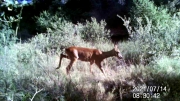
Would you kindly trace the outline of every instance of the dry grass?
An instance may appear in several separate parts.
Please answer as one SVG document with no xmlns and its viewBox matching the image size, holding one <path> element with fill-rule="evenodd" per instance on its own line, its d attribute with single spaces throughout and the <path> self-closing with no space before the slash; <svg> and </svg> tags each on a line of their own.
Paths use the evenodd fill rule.
<svg viewBox="0 0 180 101">
<path fill-rule="evenodd" d="M 105 75 L 100 71 L 96 65 L 93 65 L 92 72 L 93 70 L 93 74 L 91 74 L 89 69 L 90 65 L 88 62 L 84 62 L 80 61 L 73 65 L 72 69 L 70 71 L 70 75 L 66 75 L 66 69 L 65 69 L 69 62 L 69 60 L 67 59 L 63 59 L 61 68 L 58 70 L 59 74 L 63 74 L 66 78 L 66 79 L 71 81 L 71 83 L 75 84 L 75 89 L 81 92 L 80 96 L 84 97 L 81 99 L 93 101 L 96 100 L 111 101 L 119 99 L 123 100 L 124 99 L 132 99 L 132 87 L 135 86 L 142 85 L 140 86 L 145 85 L 146 81 L 151 77 L 148 73 L 148 72 L 144 66 L 137 66 L 137 67 L 133 65 L 127 67 L 127 66 L 122 65 L 118 64 L 118 61 L 114 58 L 110 58 L 105 60 L 107 62 L 103 62 L 103 68 L 105 72 Z M 54 65 L 58 66 L 59 59 L 56 55 L 56 64 Z M 112 63 L 116 63 L 116 66 L 111 66 Z M 113 59 L 117 61 L 112 61 Z"/>
<path fill-rule="evenodd" d="M 66 100 L 69 101 L 82 101 L 86 100 L 91 101 L 108 101 L 125 100 L 132 99 L 133 86 L 146 85 L 146 81 L 151 79 L 148 69 L 141 65 L 134 66 L 134 65 L 127 66 L 123 61 L 116 59 L 118 58 L 113 57 L 106 59 L 102 62 L 103 68 L 105 72 L 105 76 L 94 63 L 92 70 L 94 75 L 90 73 L 90 63 L 86 62 L 78 61 L 73 66 L 70 71 L 70 75 L 66 75 L 66 67 L 69 63 L 69 59 L 63 59 L 61 67 L 57 70 L 56 68 L 59 62 L 59 55 L 52 53 L 42 53 L 41 51 L 34 49 L 34 47 L 29 44 L 20 44 L 22 45 L 17 44 L 7 51 L 7 53 L 13 51 L 13 54 L 7 55 L 3 55 L 11 62 L 11 66 L 7 67 L 9 71 L 3 71 L 4 76 L 3 78 L 8 80 L 5 86 L 1 85 L 0 86 L 7 90 L 1 94 L 7 94 L 0 98 L 5 99 L 9 98 L 10 99 L 20 100 L 24 99 L 25 100 L 34 99 L 34 101 L 53 101 L 51 100 L 58 101 Z M 106 51 L 114 47 L 109 44 L 109 46 L 103 47 L 104 46 L 98 48 Z M 18 53 L 21 57 L 18 57 Z"/>
</svg>

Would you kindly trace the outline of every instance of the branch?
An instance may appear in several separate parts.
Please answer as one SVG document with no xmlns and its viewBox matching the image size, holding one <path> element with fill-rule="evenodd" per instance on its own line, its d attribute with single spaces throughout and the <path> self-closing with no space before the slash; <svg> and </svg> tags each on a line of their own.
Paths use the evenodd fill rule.
<svg viewBox="0 0 180 101">
<path fill-rule="evenodd" d="M 16 19 L 13 21 L 9 21 L 0 19 L 0 21 L 7 23 L 10 23 L 17 22 L 21 19 Z"/>
<path fill-rule="evenodd" d="M 16 27 L 16 31 L 15 34 L 16 32 L 15 36 L 17 37 L 18 30 L 19 28 L 20 20 L 19 20 Z M 19 13 L 20 17 L 21 18 L 23 7 L 21 7 L 20 14 Z"/>
<path fill-rule="evenodd" d="M 36 88 L 36 91 L 34 95 L 33 96 L 30 101 L 34 101 L 33 100 L 37 94 L 43 90 L 44 89 L 40 89 L 38 92 Z"/>
</svg>

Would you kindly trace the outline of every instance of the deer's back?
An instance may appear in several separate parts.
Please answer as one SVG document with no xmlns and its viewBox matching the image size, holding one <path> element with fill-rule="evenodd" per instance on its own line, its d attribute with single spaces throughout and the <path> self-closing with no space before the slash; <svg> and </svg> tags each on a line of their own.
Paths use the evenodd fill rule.
<svg viewBox="0 0 180 101">
<path fill-rule="evenodd" d="M 70 47 L 66 49 L 66 54 L 70 57 L 75 57 L 75 54 L 74 54 L 76 50 L 79 58 L 79 60 L 86 61 L 90 61 L 95 59 L 98 58 L 99 55 L 103 53 L 101 51 L 97 49 L 93 49 L 81 47 Z"/>
</svg>

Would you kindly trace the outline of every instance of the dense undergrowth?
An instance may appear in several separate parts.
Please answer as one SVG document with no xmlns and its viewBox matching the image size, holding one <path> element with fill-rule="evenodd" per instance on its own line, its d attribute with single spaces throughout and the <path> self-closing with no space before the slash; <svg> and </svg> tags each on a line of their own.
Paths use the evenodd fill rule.
<svg viewBox="0 0 180 101">
<path fill-rule="evenodd" d="M 130 18 L 124 18 L 119 16 L 124 22 L 124 24 L 130 35 L 130 40 L 119 43 L 118 46 L 123 56 L 123 60 L 118 60 L 117 58 L 113 57 L 106 59 L 102 62 L 103 68 L 106 71 L 104 76 L 97 67 L 93 64 L 93 70 L 94 75 L 90 73 L 89 67 L 89 63 L 79 61 L 74 65 L 70 71 L 70 76 L 66 75 L 66 67 L 70 61 L 63 58 L 62 66 L 59 70 L 54 69 L 58 66 L 59 60 L 59 54 L 64 52 L 64 48 L 71 46 L 77 46 L 93 48 L 97 48 L 103 51 L 108 51 L 112 49 L 113 45 L 109 39 L 109 30 L 105 29 L 106 25 L 105 21 L 98 22 L 95 18 L 91 18 L 91 21 L 87 21 L 84 23 L 78 23 L 75 25 L 70 21 L 66 19 L 63 15 L 51 15 L 49 11 L 45 11 L 40 14 L 40 16 L 36 17 L 38 26 L 38 28 L 47 32 L 45 33 L 40 33 L 28 41 L 23 43 L 13 41 L 17 38 L 9 35 L 15 32 L 11 27 L 4 26 L 0 28 L 2 29 L 0 39 L 1 41 L 0 46 L 0 100 L 3 101 L 113 101 L 140 100 L 144 101 L 148 100 L 153 101 L 170 101 L 168 100 L 178 101 L 180 94 L 180 71 L 180 36 L 180 17 L 179 12 L 169 13 L 172 12 L 165 7 L 167 6 L 157 7 L 152 1 L 146 0 L 134 0 L 135 4 L 132 9 Z M 150 94 L 154 94 L 159 93 L 158 98 L 150 98 L 150 96 L 144 96 L 147 99 L 137 99 L 138 95 L 133 95 L 138 93 L 139 92 L 142 98 L 142 92 Z M 139 86 L 140 87 L 163 87 L 163 90 L 158 90 L 146 91 L 146 89 L 142 89 L 138 91 L 134 88 Z"/>
</svg>

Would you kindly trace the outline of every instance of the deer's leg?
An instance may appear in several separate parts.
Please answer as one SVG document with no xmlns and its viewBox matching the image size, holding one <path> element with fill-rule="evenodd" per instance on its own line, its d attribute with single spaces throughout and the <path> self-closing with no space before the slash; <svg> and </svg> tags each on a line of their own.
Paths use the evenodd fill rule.
<svg viewBox="0 0 180 101">
<path fill-rule="evenodd" d="M 76 62 L 78 58 L 75 58 L 71 59 L 69 64 L 66 69 L 67 74 L 69 74 L 69 72 L 73 64 Z"/>
<path fill-rule="evenodd" d="M 94 62 L 95 61 L 90 61 L 90 71 L 93 75 L 92 69 L 92 65 Z"/>
<path fill-rule="evenodd" d="M 73 64 L 78 60 L 79 56 L 78 55 L 78 51 L 77 50 L 73 50 L 73 52 L 71 53 L 67 53 L 69 57 L 70 61 L 70 62 L 66 69 L 67 74 L 69 74 L 69 72 Z"/>
<path fill-rule="evenodd" d="M 61 54 L 60 57 L 59 64 L 57 68 L 55 69 L 59 69 L 61 65 L 61 62 L 63 58 L 68 58 L 68 56 L 63 54 Z"/>
<path fill-rule="evenodd" d="M 96 64 L 104 75 L 105 75 L 101 65 L 101 62 L 96 62 Z"/>
</svg>

